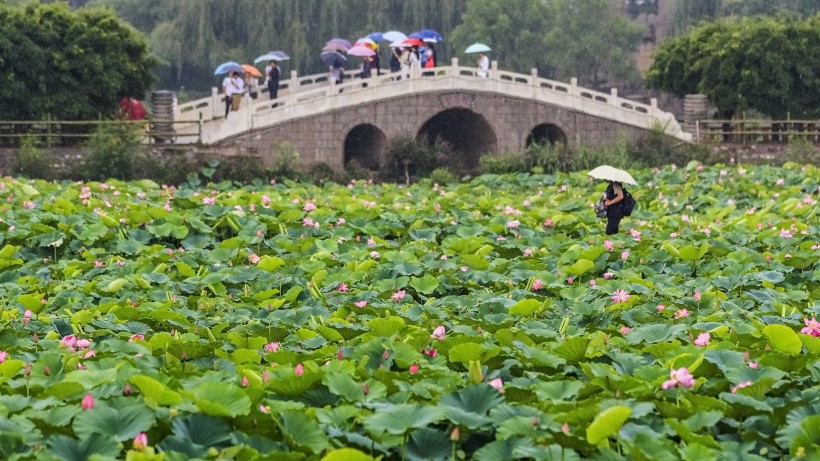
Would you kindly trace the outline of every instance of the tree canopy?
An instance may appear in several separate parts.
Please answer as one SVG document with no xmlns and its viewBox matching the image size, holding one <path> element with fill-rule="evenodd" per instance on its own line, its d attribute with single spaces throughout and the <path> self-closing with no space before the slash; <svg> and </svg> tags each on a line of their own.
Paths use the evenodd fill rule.
<svg viewBox="0 0 820 461">
<path fill-rule="evenodd" d="M 134 29 L 108 9 L 92 8 L 72 11 L 67 4 L 29 4 L 23 7 L 13 7 L 0 3 L 0 71 L 3 81 L 0 85 L 0 120 L 40 120 L 50 116 L 54 119 L 67 120 L 86 120 L 114 114 L 118 108 L 118 101 L 124 96 L 142 97 L 149 90 L 153 80 L 151 69 L 155 62 L 149 55 L 146 42 Z"/>
<path fill-rule="evenodd" d="M 726 19 L 710 23 L 705 23 L 687 33 L 662 42 L 647 78 L 649 86 L 671 92 L 680 96 L 690 93 L 703 93 L 725 118 L 747 110 L 755 109 L 773 118 L 803 118 L 820 116 L 820 40 L 820 14 L 806 20 L 799 20 L 787 18 L 757 17 L 738 20 Z"/>
</svg>

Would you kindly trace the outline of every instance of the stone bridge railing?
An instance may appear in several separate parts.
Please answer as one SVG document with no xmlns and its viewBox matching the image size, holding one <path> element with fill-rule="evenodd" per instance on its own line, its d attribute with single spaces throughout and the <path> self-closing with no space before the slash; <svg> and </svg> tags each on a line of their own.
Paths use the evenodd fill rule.
<svg viewBox="0 0 820 461">
<path fill-rule="evenodd" d="M 401 74 L 387 73 L 367 79 L 355 78 L 357 71 L 347 71 L 344 83 L 336 85 L 326 73 L 299 77 L 291 71 L 291 79 L 281 80 L 276 109 L 271 107 L 272 102 L 264 91 L 257 100 L 245 97 L 239 110 L 224 118 L 225 105 L 221 94 L 213 87 L 211 96 L 177 106 L 174 121 L 198 122 L 198 126 L 189 126 L 190 133 L 180 131 L 179 135 L 200 136 L 203 144 L 213 144 L 247 132 L 295 119 L 312 116 L 340 109 L 423 92 L 463 91 L 497 93 L 514 98 L 530 99 L 648 130 L 661 126 L 668 135 L 683 141 L 691 141 L 692 135 L 683 131 L 673 114 L 660 110 L 654 98 L 649 105 L 620 97 L 616 88 L 606 93 L 579 87 L 575 78 L 567 83 L 540 78 L 534 68 L 530 75 L 499 70 L 494 60 L 488 79 L 476 76 L 476 68 L 460 66 L 454 57 L 451 65 L 427 69 L 418 69 L 408 78 L 396 78 Z"/>
</svg>

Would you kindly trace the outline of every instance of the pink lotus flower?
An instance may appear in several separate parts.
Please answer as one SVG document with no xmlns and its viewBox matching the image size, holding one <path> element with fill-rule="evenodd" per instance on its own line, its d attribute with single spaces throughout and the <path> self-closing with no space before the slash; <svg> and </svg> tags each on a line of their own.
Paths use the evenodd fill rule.
<svg viewBox="0 0 820 461">
<path fill-rule="evenodd" d="M 297 376 L 302 376 L 304 372 L 304 369 L 302 364 L 297 364 L 294 370 L 294 374 Z"/>
<path fill-rule="evenodd" d="M 597 284 L 595 280 L 593 279 L 592 278 L 589 282 L 589 285 L 592 286 L 596 286 Z"/>
<path fill-rule="evenodd" d="M 264 350 L 268 352 L 276 352 L 278 351 L 280 347 L 280 343 L 278 342 L 272 342 L 264 345 Z"/>
<path fill-rule="evenodd" d="M 4 363 L 7 359 L 8 357 L 8 353 L 5 351 L 0 351 L 0 363 Z"/>
<path fill-rule="evenodd" d="M 340 348 L 337 352 L 336 356 L 337 360 L 341 360 L 340 361 L 344 359 L 344 351 L 341 349 Z"/>
<path fill-rule="evenodd" d="M 461 272 L 465 273 L 470 269 L 466 266 L 461 266 L 460 268 Z"/>
<path fill-rule="evenodd" d="M 438 325 L 440 326 L 436 327 L 430 337 L 434 339 L 436 339 L 440 341 L 444 341 L 446 334 L 446 328 L 442 325 Z"/>
<path fill-rule="evenodd" d="M 572 277 L 568 277 L 567 279 L 567 283 L 570 284 L 572 284 L 574 280 L 574 278 Z"/>
<path fill-rule="evenodd" d="M 696 301 L 700 301 L 702 298 L 702 296 L 700 292 L 695 292 L 693 295 L 693 299 Z"/>
<path fill-rule="evenodd" d="M 261 259 L 257 254 L 253 253 L 248 256 L 249 263 L 256 265 Z"/>
<path fill-rule="evenodd" d="M 374 246 L 378 243 L 372 238 L 369 238 L 367 242 L 367 245 L 370 246 Z"/>
<path fill-rule="evenodd" d="M 731 393 L 734 393 L 733 394 L 737 392 L 737 390 L 753 385 L 752 381 L 747 380 L 743 382 L 739 383 L 735 386 L 731 387 Z"/>
<path fill-rule="evenodd" d="M 263 405 L 260 405 L 259 408 L 260 412 L 264 414 L 268 414 L 270 410 L 268 409 L 270 408 Z"/>
<path fill-rule="evenodd" d="M 304 211 L 308 211 L 308 212 L 316 210 L 317 208 L 314 202 L 312 201 L 307 201 L 304 206 L 303 209 Z"/>
<path fill-rule="evenodd" d="M 92 395 L 90 394 L 86 394 L 82 400 L 81 404 L 81 408 L 85 411 L 93 409 L 95 406 L 95 401 Z"/>
<path fill-rule="evenodd" d="M 452 442 L 456 442 L 460 440 L 460 431 L 458 426 L 455 426 L 450 435 L 450 439 Z"/>
<path fill-rule="evenodd" d="M 536 279 L 533 280 L 532 287 L 531 286 L 532 291 L 534 291 L 541 290 L 543 287 L 542 281 L 541 280 L 536 278 Z"/>
<path fill-rule="evenodd" d="M 410 366 L 409 369 L 410 374 L 414 374 L 418 373 L 419 369 L 419 365 L 415 364 L 414 364 Z"/>
<path fill-rule="evenodd" d="M 614 274 L 610 272 L 607 272 L 603 274 L 603 277 L 606 279 L 612 279 L 614 276 Z"/>
<path fill-rule="evenodd" d="M 516 220 L 510 220 L 512 221 L 508 221 L 506 225 L 507 227 L 512 229 L 517 228 L 520 226 L 520 221 Z"/>
<path fill-rule="evenodd" d="M 311 218 L 307 217 L 303 219 L 303 226 L 306 227 L 314 227 L 316 223 L 311 219 Z"/>
<path fill-rule="evenodd" d="M 141 450 L 147 447 L 148 443 L 148 439 L 146 433 L 142 432 L 137 435 L 133 441 L 132 445 L 134 449 Z"/>
<path fill-rule="evenodd" d="M 804 318 L 804 322 L 806 326 L 800 330 L 801 333 L 809 335 L 816 337 L 820 337 L 820 324 L 814 316 L 811 320 Z"/>
<path fill-rule="evenodd" d="M 665 310 L 666 306 L 662 304 L 658 304 L 656 307 L 656 310 L 659 312 L 661 312 Z"/>
<path fill-rule="evenodd" d="M 216 201 L 216 198 L 214 197 L 204 197 L 202 200 L 203 205 L 214 205 Z"/>
<path fill-rule="evenodd" d="M 631 297 L 625 290 L 616 290 L 611 297 L 612 301 L 616 304 L 620 303 L 624 303 L 628 301 Z"/>
<path fill-rule="evenodd" d="M 629 334 L 631 330 L 630 327 L 624 326 L 620 328 L 620 332 L 624 335 Z"/>
<path fill-rule="evenodd" d="M 403 290 L 399 290 L 391 296 L 391 300 L 395 302 L 401 301 L 404 297 L 407 291 Z"/>
<path fill-rule="evenodd" d="M 348 292 L 349 290 L 349 288 L 347 284 L 343 282 L 342 282 L 337 286 L 336 290 L 339 292 Z"/>
<path fill-rule="evenodd" d="M 551 227 L 553 226 L 553 222 L 551 218 L 546 218 L 543 224 L 543 226 L 547 227 Z"/>
<path fill-rule="evenodd" d="M 606 252 L 607 251 L 613 251 L 614 249 L 614 242 L 610 240 L 605 240 L 604 243 Z"/>
<path fill-rule="evenodd" d="M 437 356 L 437 351 L 435 348 L 431 348 L 430 350 L 426 349 L 422 350 L 422 354 L 427 355 L 432 358 Z"/>
<path fill-rule="evenodd" d="M 241 382 L 242 386 L 244 387 L 248 387 L 249 385 L 249 381 L 247 377 L 248 376 L 243 376 Z"/>
<path fill-rule="evenodd" d="M 370 257 L 374 259 L 379 259 L 380 257 L 380 253 L 376 251 L 371 251 L 370 253 Z"/>
<path fill-rule="evenodd" d="M 630 254 L 628 250 L 626 250 L 621 253 L 621 259 L 623 260 L 627 260 Z"/>
<path fill-rule="evenodd" d="M 758 369 L 759 366 L 757 362 L 752 361 L 748 363 L 749 367 L 754 369 Z"/>
<path fill-rule="evenodd" d="M 361 301 L 354 302 L 354 305 L 359 308 L 363 308 L 369 303 L 365 300 L 361 300 Z"/>
<path fill-rule="evenodd" d="M 677 370 L 673 369 L 670 370 L 670 379 L 664 382 L 661 387 L 665 390 L 679 386 L 681 387 L 690 388 L 697 383 L 687 368 L 684 367 Z"/>
<path fill-rule="evenodd" d="M 780 178 L 776 180 L 776 185 L 781 186 L 782 186 L 786 183 L 785 182 L 784 178 Z"/>
<path fill-rule="evenodd" d="M 531 249 L 528 248 L 524 250 L 523 255 L 525 257 L 531 257 L 532 255 L 533 254 Z"/>
<path fill-rule="evenodd" d="M 675 312 L 674 317 L 676 319 L 680 319 L 686 317 L 688 317 L 690 314 L 687 309 L 684 308 L 679 310 Z"/>
<path fill-rule="evenodd" d="M 27 309 L 24 313 L 22 323 L 23 325 L 27 325 L 32 317 L 33 314 L 31 310 Z"/>
<path fill-rule="evenodd" d="M 700 347 L 704 347 L 708 345 L 710 341 L 710 334 L 709 332 L 705 332 L 700 334 L 699 334 L 697 338 L 693 342 L 695 345 Z"/>
<path fill-rule="evenodd" d="M 503 386 L 503 382 L 501 378 L 496 378 L 488 382 L 489 385 L 497 390 L 501 393 L 504 393 Z"/>
</svg>

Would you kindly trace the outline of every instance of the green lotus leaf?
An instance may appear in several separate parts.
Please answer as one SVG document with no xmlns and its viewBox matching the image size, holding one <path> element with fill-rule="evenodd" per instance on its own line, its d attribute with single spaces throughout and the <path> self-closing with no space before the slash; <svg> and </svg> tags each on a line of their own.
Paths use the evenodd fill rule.
<svg viewBox="0 0 820 461">
<path fill-rule="evenodd" d="M 509 308 L 510 314 L 527 316 L 532 315 L 541 307 L 543 306 L 543 302 L 535 299 L 525 299 L 519 301 L 515 304 Z"/>
<path fill-rule="evenodd" d="M 406 327 L 403 318 L 391 316 L 386 318 L 378 318 L 370 320 L 367 324 L 368 327 L 372 333 L 380 337 L 391 337 L 400 333 Z"/>
<path fill-rule="evenodd" d="M 267 255 L 262 255 L 258 263 L 256 264 L 257 268 L 270 272 L 273 272 L 284 265 L 285 265 L 285 261 L 279 257 Z"/>
<path fill-rule="evenodd" d="M 604 442 L 610 437 L 617 435 L 623 425 L 632 414 L 632 409 L 625 406 L 613 406 L 598 414 L 586 429 L 586 440 L 590 443 L 594 445 Z"/>
<path fill-rule="evenodd" d="M 109 437 L 99 436 L 85 438 L 78 440 L 72 437 L 65 435 L 55 435 L 48 438 L 47 442 L 48 452 L 63 461 L 86 461 L 94 455 L 112 458 L 116 458 L 120 452 L 120 448 L 116 440 Z"/>
<path fill-rule="evenodd" d="M 439 421 L 446 417 L 446 412 L 444 408 L 438 407 L 426 406 L 418 404 L 397 404 L 376 410 L 373 414 L 364 420 L 364 426 L 367 431 L 372 434 L 377 435 L 387 432 L 389 434 L 403 434 L 412 429 L 417 429 L 422 428 Z"/>
<path fill-rule="evenodd" d="M 578 259 L 575 263 L 570 266 L 565 268 L 564 271 L 569 274 L 577 277 L 582 275 L 594 267 L 594 262 L 590 260 L 586 259 Z"/>
<path fill-rule="evenodd" d="M 590 343 L 590 339 L 583 337 L 571 337 L 560 343 L 557 347 L 553 348 L 553 352 L 571 362 L 578 362 L 584 360 Z"/>
<path fill-rule="evenodd" d="M 201 458 L 207 456 L 209 448 L 219 448 L 227 446 L 230 440 L 230 429 L 223 420 L 201 414 L 193 414 L 185 418 L 176 418 L 171 421 L 172 435 L 164 439 L 158 446 L 161 450 L 169 452 L 175 451 L 183 454 L 190 458 Z"/>
<path fill-rule="evenodd" d="M 630 344 L 636 344 L 643 342 L 650 344 L 658 343 L 668 341 L 684 333 L 688 328 L 683 325 L 674 325 L 653 323 L 653 324 L 644 325 L 634 328 L 630 332 L 625 338 Z"/>
<path fill-rule="evenodd" d="M 292 448 L 296 449 L 300 448 L 307 449 L 310 453 L 317 454 L 322 452 L 330 445 L 327 436 L 314 419 L 306 416 L 303 412 L 287 411 L 280 414 L 282 423 L 282 431 L 285 439 Z"/>
<path fill-rule="evenodd" d="M 22 360 L 6 360 L 0 364 L 0 384 L 9 379 L 15 376 L 18 372 L 24 368 L 25 364 Z"/>
<path fill-rule="evenodd" d="M 182 394 L 191 399 L 204 414 L 215 416 L 221 416 L 234 417 L 242 415 L 246 415 L 250 412 L 251 400 L 241 389 L 234 385 L 230 384 L 215 382 L 205 382 L 190 390 Z"/>
<path fill-rule="evenodd" d="M 354 448 L 341 448 L 332 450 L 322 457 L 320 461 L 374 461 L 374 458 Z"/>
<path fill-rule="evenodd" d="M 350 402 L 357 402 L 361 401 L 365 398 L 364 387 L 364 383 L 356 382 L 353 377 L 345 373 L 328 373 L 323 377 L 322 381 L 328 388 L 331 392 Z"/>
<path fill-rule="evenodd" d="M 445 395 L 439 400 L 438 404 L 446 408 L 448 420 L 457 425 L 474 429 L 487 426 L 494 421 L 487 416 L 488 412 L 505 401 L 504 396 L 491 386 L 483 384 L 473 385 L 462 390 Z"/>
<path fill-rule="evenodd" d="M 117 378 L 117 370 L 113 368 L 108 369 L 96 370 L 89 369 L 87 370 L 77 370 L 69 372 L 63 379 L 64 382 L 75 382 L 81 384 L 85 389 L 90 390 L 103 385 L 106 384 L 115 382 Z"/>
<path fill-rule="evenodd" d="M 497 440 L 486 444 L 476 451 L 473 455 L 473 459 L 477 461 L 499 461 L 504 460 L 517 459 L 516 452 L 519 450 L 533 447 L 532 441 L 521 438 L 512 438 L 504 440 Z"/>
<path fill-rule="evenodd" d="M 433 460 L 448 459 L 451 453 L 452 443 L 449 438 L 448 433 L 430 428 L 423 428 L 415 430 L 410 434 L 407 446 L 407 459 L 420 461 L 425 460 Z"/>
<path fill-rule="evenodd" d="M 410 285 L 416 292 L 428 295 L 434 293 L 439 286 L 438 280 L 434 276 L 427 274 L 422 277 L 411 277 Z"/>
<path fill-rule="evenodd" d="M 155 409 L 161 406 L 172 406 L 182 403 L 182 398 L 178 393 L 168 389 L 165 385 L 154 379 L 143 375 L 131 376 L 130 381 L 140 392 L 140 394 L 148 406 Z"/>
<path fill-rule="evenodd" d="M 75 434 L 81 438 L 91 438 L 102 436 L 122 442 L 133 438 L 141 432 L 146 432 L 155 424 L 155 418 L 154 413 L 140 404 L 132 405 L 122 408 L 114 408 L 100 404 L 91 410 L 82 412 L 75 417 L 72 427 Z"/>
<path fill-rule="evenodd" d="M 802 347 L 802 343 L 797 333 L 787 326 L 778 324 L 773 324 L 765 327 L 762 331 L 769 341 L 770 344 L 774 350 L 793 355 L 800 354 Z"/>
</svg>

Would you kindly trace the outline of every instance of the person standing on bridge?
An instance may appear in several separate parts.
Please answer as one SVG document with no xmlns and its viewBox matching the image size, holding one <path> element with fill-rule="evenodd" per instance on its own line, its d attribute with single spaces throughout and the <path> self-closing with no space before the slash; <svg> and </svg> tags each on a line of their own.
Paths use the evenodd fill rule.
<svg viewBox="0 0 820 461">
<path fill-rule="evenodd" d="M 479 77 L 488 78 L 490 64 L 489 59 L 484 52 L 480 52 L 478 56 L 477 64 L 478 66 L 478 70 L 477 74 Z"/>
<path fill-rule="evenodd" d="M 266 69 L 267 83 L 269 92 L 269 96 L 272 101 L 275 101 L 278 97 L 278 93 L 280 77 L 280 70 L 275 60 L 271 60 L 268 65 Z M 271 107 L 274 108 L 278 106 L 278 102 L 274 102 Z"/>
<path fill-rule="evenodd" d="M 242 95 L 244 92 L 244 86 L 242 80 L 238 77 L 238 72 L 234 71 L 228 76 L 223 79 L 223 91 L 225 95 L 226 108 L 225 109 L 225 117 L 226 120 L 231 109 L 238 110 Z"/>
</svg>

